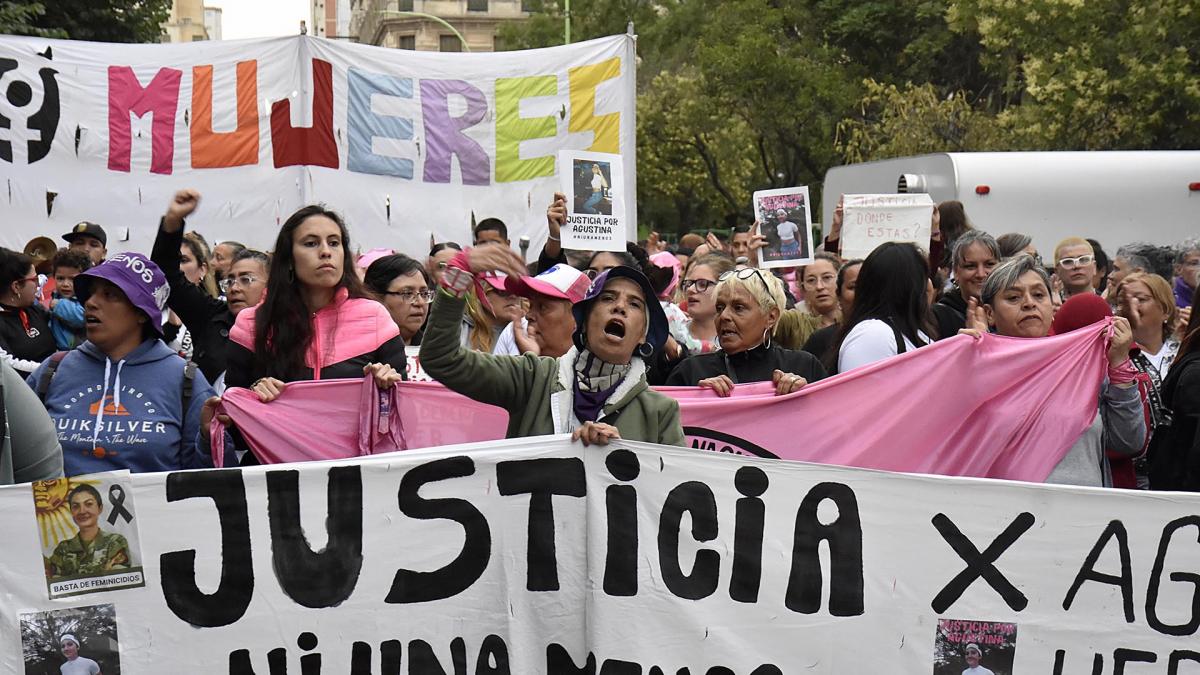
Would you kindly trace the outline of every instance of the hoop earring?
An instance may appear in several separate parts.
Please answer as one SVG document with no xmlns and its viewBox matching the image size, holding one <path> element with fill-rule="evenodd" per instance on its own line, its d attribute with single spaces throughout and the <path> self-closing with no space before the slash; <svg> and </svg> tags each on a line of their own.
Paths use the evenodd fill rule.
<svg viewBox="0 0 1200 675">
<path fill-rule="evenodd" d="M 648 343 L 641 343 L 637 348 L 637 353 L 645 359 L 649 359 L 653 355 L 654 351 L 653 346 Z"/>
<path fill-rule="evenodd" d="M 768 328 L 764 330 L 763 339 L 762 343 L 764 347 L 769 349 L 771 347 L 772 327 L 768 327 Z"/>
</svg>

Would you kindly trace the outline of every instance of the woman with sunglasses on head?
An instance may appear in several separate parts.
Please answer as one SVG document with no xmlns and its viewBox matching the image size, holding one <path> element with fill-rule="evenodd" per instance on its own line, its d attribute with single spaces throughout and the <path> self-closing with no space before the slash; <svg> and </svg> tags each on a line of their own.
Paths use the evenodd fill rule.
<svg viewBox="0 0 1200 675">
<path fill-rule="evenodd" d="M 716 288 L 721 275 L 734 269 L 735 263 L 729 255 L 714 253 L 691 260 L 681 286 L 685 302 L 686 322 L 674 321 L 670 323 L 670 332 L 677 342 L 685 346 L 690 354 L 700 354 L 715 351 L 718 347 L 717 333 Z"/>
<path fill-rule="evenodd" d="M 22 375 L 27 375 L 39 366 L 41 361 L 56 351 L 56 344 L 50 324 L 50 314 L 43 308 L 35 304 L 38 291 L 38 277 L 34 269 L 33 259 L 26 254 L 0 248 L 0 361 L 6 362 Z"/>
<path fill-rule="evenodd" d="M 244 248 L 235 256 L 219 286 L 224 295 L 224 300 L 212 296 L 188 276 L 189 267 L 180 263 L 186 240 L 185 219 L 193 213 L 199 204 L 200 194 L 193 190 L 181 190 L 174 195 L 161 221 L 150 257 L 162 270 L 171 289 L 168 305 L 191 334 L 193 348 L 192 359 L 220 393 L 224 389 L 220 379 L 226 368 L 230 334 L 238 313 L 259 303 L 267 287 L 269 259 L 264 253 Z"/>
<path fill-rule="evenodd" d="M 845 319 L 834 348 L 838 356 L 837 365 L 840 373 L 930 344 L 935 333 L 929 304 L 934 290 L 928 274 L 928 264 L 921 250 L 911 243 L 887 242 L 875 249 L 864 261 L 857 277 L 854 302 L 850 315 Z"/>
<path fill-rule="evenodd" d="M 396 324 L 401 337 L 406 345 L 419 345 L 434 293 L 431 289 L 433 282 L 428 273 L 419 262 L 403 254 L 393 254 L 377 259 L 367 268 L 364 280 L 366 287 L 380 299 Z"/>
<path fill-rule="evenodd" d="M 771 336 L 786 302 L 781 281 L 772 274 L 753 268 L 746 268 L 721 274 L 715 289 L 716 298 L 715 305 L 717 336 L 720 346 L 719 351 L 687 357 L 673 370 L 665 382 L 669 386 L 699 386 L 711 389 L 720 396 L 729 396 L 738 383 L 773 381 L 778 395 L 790 393 L 826 376 L 825 370 L 814 356 L 805 352 L 785 349 L 773 344 Z"/>
</svg>

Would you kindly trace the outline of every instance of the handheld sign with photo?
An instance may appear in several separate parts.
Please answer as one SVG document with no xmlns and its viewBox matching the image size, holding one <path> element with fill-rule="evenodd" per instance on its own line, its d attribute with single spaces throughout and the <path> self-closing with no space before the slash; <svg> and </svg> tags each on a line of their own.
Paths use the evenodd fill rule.
<svg viewBox="0 0 1200 675">
<path fill-rule="evenodd" d="M 758 250 L 758 266 L 763 268 L 790 267 L 808 264 L 813 261 L 813 247 L 811 229 L 811 216 L 808 189 L 805 185 L 791 188 L 757 191 L 753 195 L 753 206 L 755 217 L 759 224 L 759 234 L 766 238 L 766 245 Z"/>
<path fill-rule="evenodd" d="M 562 150 L 558 155 L 562 191 L 567 197 L 567 220 L 561 231 L 561 244 L 563 248 L 588 250 L 625 251 L 627 240 L 621 157 L 614 154 L 568 150 Z"/>
<path fill-rule="evenodd" d="M 49 598 L 56 598 L 145 585 L 130 475 L 126 470 L 37 481 L 31 484 Z"/>
<path fill-rule="evenodd" d="M 848 259 L 864 258 L 880 245 L 887 242 L 904 242 L 916 244 L 923 249 L 928 249 L 931 234 L 933 202 L 929 194 L 868 194 L 854 195 L 846 194 L 843 199 L 843 224 L 841 236 L 841 256 Z"/>
</svg>

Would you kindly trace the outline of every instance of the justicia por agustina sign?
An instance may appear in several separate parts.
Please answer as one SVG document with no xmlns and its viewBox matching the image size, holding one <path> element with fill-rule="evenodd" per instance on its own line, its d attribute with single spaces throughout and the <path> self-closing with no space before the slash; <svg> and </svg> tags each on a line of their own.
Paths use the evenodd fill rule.
<svg viewBox="0 0 1200 675">
<path fill-rule="evenodd" d="M 6 593 L 0 597 L 1 668 L 10 673 L 56 666 L 64 660 L 51 627 L 75 630 L 79 655 L 118 665 L 125 675 L 159 672 L 298 673 L 355 673 L 751 674 L 881 672 L 945 674 L 982 666 L 995 673 L 1191 673 L 1200 668 L 1199 497 L 887 473 L 740 457 L 640 444 L 585 449 L 558 436 L 392 454 L 358 461 L 129 476 L 126 534 L 136 525 L 140 551 L 127 554 L 144 571 L 146 587 L 99 590 L 63 601 L 48 600 L 37 538 L 64 500 L 31 497 L 29 485 L 0 489 L 0 530 L 9 544 L 0 553 Z"/>
</svg>

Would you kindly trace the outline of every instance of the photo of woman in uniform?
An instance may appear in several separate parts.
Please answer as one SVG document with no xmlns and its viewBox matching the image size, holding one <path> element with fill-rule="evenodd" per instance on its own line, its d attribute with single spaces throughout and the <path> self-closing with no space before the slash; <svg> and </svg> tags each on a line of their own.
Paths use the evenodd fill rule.
<svg viewBox="0 0 1200 675">
<path fill-rule="evenodd" d="M 129 568 L 131 564 L 128 541 L 121 534 L 105 532 L 99 527 L 104 506 L 99 490 L 89 484 L 79 484 L 71 490 L 67 499 L 72 519 L 78 529 L 77 536 L 61 541 L 56 547 L 47 562 L 48 576 L 52 582 L 66 578 L 98 575 Z"/>
</svg>

